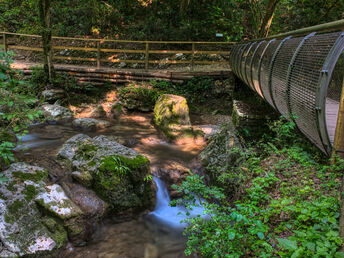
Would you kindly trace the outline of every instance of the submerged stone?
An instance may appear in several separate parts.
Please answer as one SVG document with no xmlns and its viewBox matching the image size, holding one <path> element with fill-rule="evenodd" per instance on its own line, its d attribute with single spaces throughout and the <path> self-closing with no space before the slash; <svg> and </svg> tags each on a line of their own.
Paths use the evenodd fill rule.
<svg viewBox="0 0 344 258">
<path fill-rule="evenodd" d="M 75 119 L 72 123 L 73 128 L 83 131 L 88 132 L 106 128 L 111 126 L 111 123 L 107 121 L 100 120 L 92 118 L 77 118 L 79 119 Z"/>
</svg>

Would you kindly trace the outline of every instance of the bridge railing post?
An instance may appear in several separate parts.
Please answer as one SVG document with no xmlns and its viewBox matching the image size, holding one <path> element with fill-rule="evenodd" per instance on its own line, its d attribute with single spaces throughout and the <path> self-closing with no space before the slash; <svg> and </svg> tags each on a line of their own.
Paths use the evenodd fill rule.
<svg viewBox="0 0 344 258">
<path fill-rule="evenodd" d="M 194 69 L 194 63 L 195 49 L 195 43 L 192 43 L 192 55 L 191 66 L 190 70 L 193 71 Z"/>
<path fill-rule="evenodd" d="M 100 43 L 98 40 L 97 45 L 97 68 L 99 69 L 101 65 L 101 54 Z"/>
<path fill-rule="evenodd" d="M 6 33 L 3 33 L 3 47 L 6 54 L 8 52 L 7 37 Z"/>
<path fill-rule="evenodd" d="M 149 42 L 146 42 L 145 57 L 145 70 L 147 71 L 149 67 Z"/>
</svg>

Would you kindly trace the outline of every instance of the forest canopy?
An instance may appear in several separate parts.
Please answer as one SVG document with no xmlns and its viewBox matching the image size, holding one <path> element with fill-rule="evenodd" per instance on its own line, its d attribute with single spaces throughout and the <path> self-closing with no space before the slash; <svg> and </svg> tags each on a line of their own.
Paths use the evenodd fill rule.
<svg viewBox="0 0 344 258">
<path fill-rule="evenodd" d="M 51 0 L 51 19 L 53 35 L 60 36 L 95 36 L 121 39 L 144 40 L 214 40 L 216 33 L 222 33 L 226 41 L 236 41 L 245 38 L 254 38 L 273 33 L 277 33 L 337 20 L 343 18 L 344 0 L 211 0 L 86 0 L 63 0 L 57 1 Z M 0 30 L 12 32 L 39 34 L 38 0 L 0 0 Z"/>
</svg>

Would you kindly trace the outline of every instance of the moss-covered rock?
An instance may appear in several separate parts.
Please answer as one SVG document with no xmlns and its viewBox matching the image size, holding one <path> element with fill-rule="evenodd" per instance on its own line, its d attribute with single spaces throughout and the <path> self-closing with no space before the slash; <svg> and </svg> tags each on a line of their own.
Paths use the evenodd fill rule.
<svg viewBox="0 0 344 258">
<path fill-rule="evenodd" d="M 215 135 L 211 137 L 210 141 L 207 147 L 199 154 L 199 158 L 206 172 L 209 176 L 213 184 L 223 187 L 229 194 L 234 193 L 240 182 L 240 179 L 236 173 L 236 167 L 238 167 L 243 160 L 242 153 L 242 146 L 240 141 L 237 136 L 237 132 L 233 123 L 230 122 L 223 126 L 221 131 Z"/>
<path fill-rule="evenodd" d="M 66 241 L 66 232 L 62 226 L 56 226 L 53 230 L 43 223 L 42 214 L 34 201 L 37 196 L 45 191 L 47 175 L 47 171 L 39 167 L 29 165 L 25 163 L 16 163 L 2 173 L 8 180 L 0 185 L 0 240 L 3 244 L 4 248 L 0 253 L 0 257 L 8 257 L 11 252 L 15 256 L 44 256 L 61 247 Z"/>
<path fill-rule="evenodd" d="M 152 188 L 152 182 L 145 179 L 149 172 L 149 160 L 135 151 L 116 142 L 111 137 L 99 136 L 92 138 L 86 135 L 80 134 L 71 138 L 63 145 L 58 154 L 58 158 L 73 168 L 77 173 L 73 172 L 74 177 L 77 177 L 79 182 L 92 189 L 105 201 L 108 203 L 112 211 L 121 212 L 128 210 L 139 211 L 151 206 L 154 195 Z M 84 180 L 86 176 L 87 180 Z"/>
<path fill-rule="evenodd" d="M 125 87 L 121 88 L 118 92 L 119 99 L 121 104 L 126 108 L 130 110 L 136 110 L 145 112 L 152 111 L 154 107 L 154 105 L 160 94 L 160 92 L 149 85 L 144 83 L 140 84 L 136 83 L 132 83 Z"/>
<path fill-rule="evenodd" d="M 189 110 L 186 99 L 180 96 L 169 94 L 164 94 L 158 98 L 154 108 L 154 121 L 157 127 L 169 138 L 175 138 L 182 134 L 186 135 L 192 131 L 192 129 L 189 114 Z"/>
</svg>

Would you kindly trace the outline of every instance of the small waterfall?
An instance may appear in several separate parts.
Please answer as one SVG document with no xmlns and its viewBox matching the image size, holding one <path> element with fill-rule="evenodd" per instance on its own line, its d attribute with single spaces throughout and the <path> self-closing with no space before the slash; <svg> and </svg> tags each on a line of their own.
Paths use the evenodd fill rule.
<svg viewBox="0 0 344 258">
<path fill-rule="evenodd" d="M 189 217 L 185 215 L 187 211 L 184 207 L 179 206 L 175 207 L 171 207 L 169 204 L 170 200 L 169 194 L 167 188 L 165 184 L 160 178 L 154 177 L 154 181 L 157 186 L 156 203 L 155 210 L 148 215 L 153 216 L 156 220 L 165 225 L 174 228 L 178 228 L 183 229 L 186 225 L 185 223 L 181 223 L 181 221 Z M 205 216 L 203 215 L 204 207 L 193 207 L 193 211 L 189 211 L 191 216 L 194 217 L 198 215 Z"/>
</svg>

